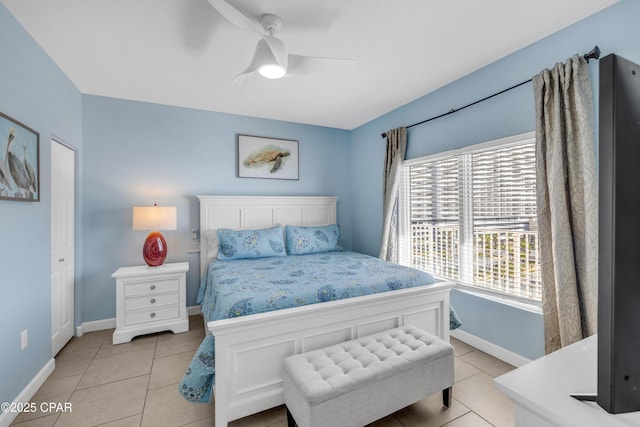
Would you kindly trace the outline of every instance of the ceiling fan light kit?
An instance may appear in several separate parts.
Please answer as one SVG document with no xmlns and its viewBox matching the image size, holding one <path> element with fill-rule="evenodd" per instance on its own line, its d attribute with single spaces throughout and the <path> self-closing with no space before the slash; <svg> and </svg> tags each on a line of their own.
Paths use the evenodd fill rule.
<svg viewBox="0 0 640 427">
<path fill-rule="evenodd" d="M 286 73 L 286 69 L 277 64 L 263 64 L 257 71 L 264 77 L 270 79 L 278 79 L 283 77 Z"/>
</svg>

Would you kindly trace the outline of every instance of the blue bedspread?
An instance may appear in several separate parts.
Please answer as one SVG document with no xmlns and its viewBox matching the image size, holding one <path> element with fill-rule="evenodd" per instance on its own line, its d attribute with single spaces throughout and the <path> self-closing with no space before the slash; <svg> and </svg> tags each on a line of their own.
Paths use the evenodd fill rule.
<svg viewBox="0 0 640 427">
<path fill-rule="evenodd" d="M 338 251 L 316 254 L 211 262 L 202 279 L 197 300 L 201 305 L 203 315 L 207 321 L 216 320 L 353 297 L 434 283 L 435 279 L 427 273 L 383 261 L 377 258 L 349 251 Z M 215 375 L 215 360 L 214 337 L 208 334 L 197 351 L 179 386 L 180 392 L 186 400 L 199 402 L 210 402 Z M 450 315 L 450 326 L 453 330 L 461 324 L 457 316 L 452 309 Z"/>
</svg>

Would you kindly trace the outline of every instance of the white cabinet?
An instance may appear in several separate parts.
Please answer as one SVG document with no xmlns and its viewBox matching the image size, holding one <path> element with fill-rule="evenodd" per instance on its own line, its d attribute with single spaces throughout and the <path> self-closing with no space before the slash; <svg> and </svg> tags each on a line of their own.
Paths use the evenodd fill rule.
<svg viewBox="0 0 640 427">
<path fill-rule="evenodd" d="M 128 342 L 134 337 L 139 335 L 168 330 L 178 333 L 188 331 L 189 325 L 186 307 L 186 273 L 189 269 L 188 262 L 163 264 L 159 267 L 140 266 L 120 268 L 111 275 L 116 281 L 116 329 L 113 334 L 113 344 Z"/>
<path fill-rule="evenodd" d="M 640 426 L 640 412 L 636 412 L 611 415 L 594 402 L 577 401 L 570 394 L 586 394 L 595 393 L 597 388 L 597 336 L 594 335 L 527 364 L 495 379 L 493 385 L 515 403 L 515 427 L 621 427 Z"/>
</svg>

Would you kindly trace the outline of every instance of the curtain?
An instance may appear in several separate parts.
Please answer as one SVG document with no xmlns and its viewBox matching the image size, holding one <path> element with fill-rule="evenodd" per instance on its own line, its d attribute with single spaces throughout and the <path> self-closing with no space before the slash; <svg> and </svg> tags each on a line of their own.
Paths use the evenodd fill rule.
<svg viewBox="0 0 640 427">
<path fill-rule="evenodd" d="M 536 115 L 536 136 L 537 194 L 543 312 L 545 341 L 545 351 L 549 353 L 593 334 L 597 332 L 598 224 L 597 176 L 595 167 L 592 93 L 587 62 L 581 57 L 575 55 L 563 64 L 558 64 L 551 70 L 545 70 L 533 78 Z"/>
<path fill-rule="evenodd" d="M 401 127 L 387 132 L 386 147 L 386 153 L 384 165 L 383 198 L 383 220 L 382 239 L 380 253 L 379 257 L 384 260 L 398 262 L 398 234 L 399 212 L 399 185 L 402 161 L 404 160 L 406 150 L 407 132 L 406 128 Z"/>
</svg>

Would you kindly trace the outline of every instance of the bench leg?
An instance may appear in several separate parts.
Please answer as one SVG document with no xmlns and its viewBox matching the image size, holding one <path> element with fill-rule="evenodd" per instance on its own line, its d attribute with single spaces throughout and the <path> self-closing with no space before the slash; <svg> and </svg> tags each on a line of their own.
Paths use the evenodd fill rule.
<svg viewBox="0 0 640 427">
<path fill-rule="evenodd" d="M 445 389 L 442 391 L 443 395 L 443 404 L 448 408 L 450 408 L 452 401 L 452 387 L 448 387 L 450 388 Z"/>
<path fill-rule="evenodd" d="M 289 407 L 286 407 L 287 419 L 287 427 L 295 427 L 296 425 L 296 423 L 291 413 L 288 408 Z"/>
</svg>

